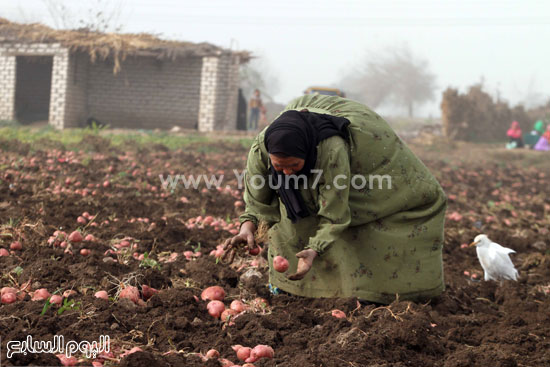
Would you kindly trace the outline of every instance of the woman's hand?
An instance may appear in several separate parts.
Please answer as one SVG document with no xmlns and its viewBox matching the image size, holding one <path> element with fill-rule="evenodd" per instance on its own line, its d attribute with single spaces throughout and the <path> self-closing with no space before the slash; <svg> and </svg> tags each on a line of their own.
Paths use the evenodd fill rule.
<svg viewBox="0 0 550 367">
<path fill-rule="evenodd" d="M 222 259 L 229 258 L 228 263 L 232 262 L 234 257 L 236 253 L 236 249 L 241 243 L 246 243 L 248 250 L 254 249 L 255 245 L 254 234 L 256 230 L 256 227 L 253 222 L 247 221 L 241 225 L 239 234 L 238 234 L 233 237 L 228 239 L 224 242 L 223 249 L 225 253 Z"/>
<path fill-rule="evenodd" d="M 286 277 L 290 280 L 300 280 L 304 278 L 311 268 L 314 260 L 317 256 L 317 251 L 310 249 L 306 249 L 296 254 L 296 257 L 299 258 L 297 269 L 296 273 L 293 274 Z"/>
</svg>

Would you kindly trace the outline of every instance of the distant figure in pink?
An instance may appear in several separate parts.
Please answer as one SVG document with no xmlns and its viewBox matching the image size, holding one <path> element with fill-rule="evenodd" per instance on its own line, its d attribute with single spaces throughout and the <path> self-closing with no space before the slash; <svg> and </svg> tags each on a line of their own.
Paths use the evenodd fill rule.
<svg viewBox="0 0 550 367">
<path fill-rule="evenodd" d="M 507 133 L 508 139 L 509 137 L 509 142 L 506 146 L 511 149 L 516 148 L 521 148 L 524 146 L 522 136 L 522 132 L 518 122 L 517 121 L 513 121 L 510 128 L 508 129 Z"/>
</svg>

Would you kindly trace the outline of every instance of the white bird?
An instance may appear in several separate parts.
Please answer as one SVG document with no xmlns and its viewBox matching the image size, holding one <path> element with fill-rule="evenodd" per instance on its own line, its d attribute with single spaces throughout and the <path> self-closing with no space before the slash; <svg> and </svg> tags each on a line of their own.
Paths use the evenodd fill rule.
<svg viewBox="0 0 550 367">
<path fill-rule="evenodd" d="M 469 246 L 476 246 L 476 250 L 479 261 L 484 271 L 484 280 L 502 280 L 506 279 L 511 280 L 517 280 L 518 274 L 509 256 L 510 253 L 515 253 L 515 251 L 509 248 L 504 247 L 492 241 L 484 234 L 481 234 L 475 237 L 474 241 Z"/>
</svg>

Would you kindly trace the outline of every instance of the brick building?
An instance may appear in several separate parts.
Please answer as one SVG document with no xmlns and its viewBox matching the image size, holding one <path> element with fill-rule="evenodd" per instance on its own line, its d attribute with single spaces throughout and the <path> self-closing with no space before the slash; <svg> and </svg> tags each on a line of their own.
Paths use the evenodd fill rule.
<svg viewBox="0 0 550 367">
<path fill-rule="evenodd" d="M 91 117 L 114 128 L 155 128 L 168 129 L 176 126 L 204 131 L 236 129 L 237 106 L 240 64 L 247 62 L 251 56 L 246 52 L 236 52 L 205 43 L 198 44 L 163 40 L 147 34 L 105 34 L 80 30 L 55 30 L 39 24 L 23 25 L 0 18 L 0 120 L 15 120 L 26 122 L 46 120 L 56 128 L 80 127 Z"/>
</svg>

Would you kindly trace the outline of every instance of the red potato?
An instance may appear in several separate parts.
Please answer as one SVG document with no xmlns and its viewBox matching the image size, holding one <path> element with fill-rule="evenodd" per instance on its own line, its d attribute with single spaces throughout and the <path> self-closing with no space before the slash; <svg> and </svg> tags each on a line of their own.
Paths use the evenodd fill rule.
<svg viewBox="0 0 550 367">
<path fill-rule="evenodd" d="M 81 233 L 77 231 L 74 231 L 69 235 L 68 240 L 71 242 L 77 243 L 82 241 L 83 239 L 82 235 Z"/>
<path fill-rule="evenodd" d="M 1 295 L 1 303 L 4 304 L 9 304 L 14 303 L 17 299 L 17 297 L 15 293 L 6 293 Z"/>
<path fill-rule="evenodd" d="M 337 309 L 333 309 L 331 313 L 333 317 L 337 318 L 342 319 L 346 318 L 346 314 L 342 311 Z"/>
<path fill-rule="evenodd" d="M 63 231 L 56 230 L 53 234 L 53 236 L 60 238 L 62 238 L 62 239 L 67 237 L 67 233 Z"/>
<path fill-rule="evenodd" d="M 107 300 L 109 299 L 108 294 L 106 291 L 102 290 L 97 292 L 96 292 L 94 296 L 97 298 L 99 298 Z"/>
<path fill-rule="evenodd" d="M 253 256 L 255 256 L 259 254 L 261 250 L 261 248 L 260 247 L 256 245 L 255 247 L 249 250 L 249 254 Z"/>
<path fill-rule="evenodd" d="M 85 218 L 81 216 L 80 215 L 77 219 L 77 223 L 80 224 L 86 224 L 87 222 L 86 218 Z"/>
<path fill-rule="evenodd" d="M 252 350 L 252 348 L 246 347 L 241 347 L 237 352 L 237 358 L 242 361 L 246 361 L 250 357 Z"/>
<path fill-rule="evenodd" d="M 120 293 L 120 298 L 126 298 L 137 304 L 139 299 L 140 299 L 140 295 L 138 290 L 136 287 L 132 286 L 126 286 Z"/>
<path fill-rule="evenodd" d="M 62 296 L 58 295 L 52 295 L 49 302 L 53 304 L 61 305 L 62 303 Z"/>
<path fill-rule="evenodd" d="M 268 307 L 269 306 L 268 302 L 264 298 L 258 297 L 252 301 L 252 304 L 254 307 L 261 308 L 263 309 Z"/>
<path fill-rule="evenodd" d="M 83 256 L 87 256 L 90 255 L 91 251 L 88 249 L 84 248 L 80 250 L 80 254 Z"/>
<path fill-rule="evenodd" d="M 201 299 L 206 301 L 207 300 L 213 300 L 222 301 L 225 297 L 225 292 L 222 287 L 218 286 L 212 286 L 203 290 L 201 294 Z"/>
<path fill-rule="evenodd" d="M 204 219 L 203 223 L 205 226 L 208 225 L 212 224 L 214 222 L 214 218 L 211 216 L 206 216 Z"/>
<path fill-rule="evenodd" d="M 241 366 L 243 367 L 256 367 L 251 363 L 246 363 Z"/>
<path fill-rule="evenodd" d="M 242 348 L 244 347 L 241 345 L 233 345 L 231 348 L 236 352 Z"/>
<path fill-rule="evenodd" d="M 130 247 L 131 243 L 127 240 L 123 240 L 119 243 L 120 247 L 121 247 L 125 248 Z"/>
<path fill-rule="evenodd" d="M 63 298 L 68 298 L 77 294 L 78 293 L 74 290 L 66 290 L 63 294 Z"/>
<path fill-rule="evenodd" d="M 51 295 L 46 288 L 42 288 L 35 291 L 32 298 L 30 299 L 33 301 L 40 301 L 48 299 Z"/>
<path fill-rule="evenodd" d="M 234 300 L 230 305 L 230 309 L 234 310 L 239 313 L 245 311 L 246 307 L 242 302 L 238 300 Z"/>
<path fill-rule="evenodd" d="M 10 244 L 10 249 L 15 251 L 22 250 L 22 246 L 21 242 L 17 241 L 15 241 Z"/>
<path fill-rule="evenodd" d="M 3 248 L 0 248 L 0 256 L 9 256 L 9 251 Z"/>
<path fill-rule="evenodd" d="M 238 314 L 238 312 L 232 309 L 225 309 L 222 313 L 220 317 L 221 321 L 226 322 L 229 318 Z"/>
<path fill-rule="evenodd" d="M 212 317 L 219 318 L 225 309 L 225 306 L 222 301 L 214 300 L 212 301 L 211 301 L 207 304 L 207 308 L 208 312 Z"/>
<path fill-rule="evenodd" d="M 89 234 L 84 237 L 84 241 L 93 242 L 97 241 L 96 240 L 96 238 L 91 234 Z"/>
<path fill-rule="evenodd" d="M 57 355 L 55 356 L 59 358 L 62 365 L 65 366 L 75 366 L 78 362 L 77 358 L 73 356 L 69 357 L 68 357 L 64 354 L 55 354 Z"/>
<path fill-rule="evenodd" d="M 108 186 L 109 188 L 110 184 L 109 180 L 105 180 L 103 183 L 103 187 L 107 188 Z"/>
<path fill-rule="evenodd" d="M 0 295 L 2 296 L 8 293 L 10 293 L 17 294 L 19 290 L 15 288 L 11 287 L 3 287 L 0 291 Z"/>
<path fill-rule="evenodd" d="M 127 351 L 126 351 L 118 356 L 121 358 L 123 358 L 131 354 L 138 352 L 143 352 L 143 350 L 139 347 L 134 347 Z"/>
<path fill-rule="evenodd" d="M 150 298 L 155 294 L 158 293 L 158 290 L 154 288 L 150 287 L 146 285 L 142 285 L 142 292 L 143 298 L 144 300 L 148 300 Z"/>
<path fill-rule="evenodd" d="M 183 254 L 187 260 L 191 260 L 193 258 L 193 254 L 195 254 L 191 251 L 184 251 Z"/>
<path fill-rule="evenodd" d="M 206 357 L 209 359 L 218 359 L 220 357 L 220 353 L 215 349 L 211 349 L 206 353 Z"/>
<path fill-rule="evenodd" d="M 252 349 L 251 354 L 249 358 L 244 361 L 252 363 L 262 358 L 273 358 L 274 354 L 274 353 L 273 349 L 269 346 L 265 345 L 258 345 Z"/>
<path fill-rule="evenodd" d="M 278 272 L 283 273 L 287 271 L 289 267 L 289 263 L 288 260 L 281 256 L 275 256 L 273 260 L 273 268 Z"/>
</svg>

